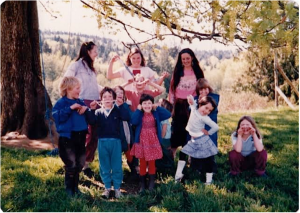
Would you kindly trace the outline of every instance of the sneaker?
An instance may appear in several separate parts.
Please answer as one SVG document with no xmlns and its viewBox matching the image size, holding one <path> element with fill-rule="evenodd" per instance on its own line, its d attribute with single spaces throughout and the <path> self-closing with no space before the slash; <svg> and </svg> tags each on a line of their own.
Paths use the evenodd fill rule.
<svg viewBox="0 0 300 213">
<path fill-rule="evenodd" d="M 94 172 L 89 168 L 87 168 L 83 170 L 84 175 L 85 175 L 90 178 L 92 178 L 93 175 L 94 177 Z"/>
<path fill-rule="evenodd" d="M 116 189 L 115 192 L 115 198 L 117 198 L 117 199 L 123 196 L 120 190 L 121 189 Z"/>
<path fill-rule="evenodd" d="M 102 193 L 102 197 L 108 199 L 110 195 L 110 189 L 104 189 L 106 190 Z"/>
</svg>

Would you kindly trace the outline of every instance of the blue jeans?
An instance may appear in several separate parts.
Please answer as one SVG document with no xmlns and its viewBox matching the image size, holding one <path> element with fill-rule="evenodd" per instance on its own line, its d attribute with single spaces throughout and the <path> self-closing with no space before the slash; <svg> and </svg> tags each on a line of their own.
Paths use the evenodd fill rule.
<svg viewBox="0 0 300 213">
<path fill-rule="evenodd" d="M 123 179 L 122 162 L 122 155 L 121 140 L 116 138 L 102 138 L 98 140 L 98 153 L 99 157 L 100 173 L 101 178 L 104 183 L 106 189 L 110 189 L 111 188 L 111 184 L 113 181 L 114 189 L 119 189 L 121 185 Z"/>
</svg>

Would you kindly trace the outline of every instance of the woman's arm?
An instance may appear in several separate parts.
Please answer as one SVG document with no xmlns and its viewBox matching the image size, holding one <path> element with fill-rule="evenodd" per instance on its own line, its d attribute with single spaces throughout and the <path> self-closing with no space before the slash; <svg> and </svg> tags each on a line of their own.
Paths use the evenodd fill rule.
<svg viewBox="0 0 300 213">
<path fill-rule="evenodd" d="M 150 81 L 149 80 L 148 84 L 153 87 L 159 90 L 160 94 L 161 93 L 165 92 L 166 89 L 164 87 Z"/>
<path fill-rule="evenodd" d="M 120 78 L 122 77 L 120 73 L 121 72 L 113 72 L 113 66 L 114 62 L 118 60 L 119 58 L 119 56 L 117 55 L 113 57 L 110 62 L 109 65 L 107 72 L 107 79 L 111 80 L 116 78 Z"/>
<path fill-rule="evenodd" d="M 75 62 L 73 63 L 68 67 L 66 73 L 65 71 L 64 77 L 67 76 L 71 76 L 76 77 L 77 71 L 77 66 L 78 62 Z"/>
<path fill-rule="evenodd" d="M 121 87 L 125 88 L 127 86 L 133 83 L 134 81 L 134 79 L 129 79 L 129 80 L 121 85 Z"/>
<path fill-rule="evenodd" d="M 164 71 L 159 77 L 158 80 L 157 78 L 155 83 L 161 86 L 165 78 L 167 78 L 170 74 L 168 72 Z"/>
</svg>

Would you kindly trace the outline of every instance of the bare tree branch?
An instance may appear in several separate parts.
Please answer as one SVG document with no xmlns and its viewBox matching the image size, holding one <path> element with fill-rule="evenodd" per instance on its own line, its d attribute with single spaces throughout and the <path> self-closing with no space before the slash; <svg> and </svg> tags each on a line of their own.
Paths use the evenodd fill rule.
<svg viewBox="0 0 300 213">
<path fill-rule="evenodd" d="M 48 12 L 53 18 L 57 18 L 57 16 L 54 16 L 44 5 L 41 0 L 39 0 L 39 3 L 43 6 L 47 13 Z"/>
</svg>

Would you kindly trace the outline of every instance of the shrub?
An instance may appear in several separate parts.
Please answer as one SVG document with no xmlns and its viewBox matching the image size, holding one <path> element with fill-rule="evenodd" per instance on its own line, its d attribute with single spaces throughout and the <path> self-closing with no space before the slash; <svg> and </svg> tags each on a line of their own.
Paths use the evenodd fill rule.
<svg viewBox="0 0 300 213">
<path fill-rule="evenodd" d="M 244 92 L 236 93 L 228 91 L 220 91 L 220 100 L 218 108 L 220 113 L 236 112 L 243 111 L 254 111 L 269 108 L 275 105 L 273 101 L 268 101 L 268 99 L 269 98 L 260 96 L 257 94 L 249 92 Z"/>
</svg>

